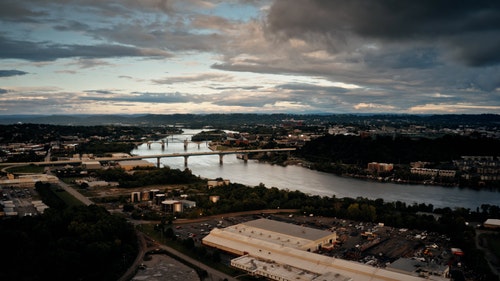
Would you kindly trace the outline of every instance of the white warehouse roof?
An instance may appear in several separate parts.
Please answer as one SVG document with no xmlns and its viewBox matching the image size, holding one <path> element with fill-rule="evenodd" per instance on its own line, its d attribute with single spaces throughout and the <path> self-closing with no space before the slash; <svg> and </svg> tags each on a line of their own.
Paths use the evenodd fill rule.
<svg viewBox="0 0 500 281">
<path fill-rule="evenodd" d="M 261 268 L 268 268 L 267 272 L 259 271 L 259 275 L 266 274 L 278 274 L 278 272 L 272 273 L 273 265 L 287 266 L 296 269 L 317 274 L 320 280 L 334 281 L 339 280 L 370 281 L 398 281 L 403 280 L 408 281 L 427 280 L 419 277 L 391 271 L 355 262 L 340 259 L 309 252 L 294 244 L 299 243 L 310 243 L 305 238 L 292 236 L 291 233 L 296 233 L 297 227 L 306 232 L 299 231 L 298 236 L 309 233 L 316 233 L 313 229 L 270 220 L 264 221 L 259 220 L 231 226 L 223 229 L 215 228 L 202 240 L 203 244 L 239 255 L 246 255 L 262 262 L 268 262 L 267 266 Z M 247 259 L 234 259 L 231 264 L 250 272 Z M 430 276 L 428 280 L 450 280 L 437 276 Z M 281 280 L 294 280 L 280 274 Z M 276 229 L 278 232 L 272 232 L 268 229 Z M 266 227 L 267 229 L 259 228 L 253 226 Z M 323 234 L 334 234 L 327 231 Z"/>
<path fill-rule="evenodd" d="M 272 232 L 284 234 L 295 237 L 314 241 L 330 235 L 333 233 L 328 231 L 311 228 L 293 224 L 273 220 L 265 219 L 258 219 L 240 224 L 270 231 Z"/>
<path fill-rule="evenodd" d="M 486 227 L 495 228 L 496 228 L 500 227 L 500 219 L 487 219 L 484 223 L 483 225 Z"/>
</svg>

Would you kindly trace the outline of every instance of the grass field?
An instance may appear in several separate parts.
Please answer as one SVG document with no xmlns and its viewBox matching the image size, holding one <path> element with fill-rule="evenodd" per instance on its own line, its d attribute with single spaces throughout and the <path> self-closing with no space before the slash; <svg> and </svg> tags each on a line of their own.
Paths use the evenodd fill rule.
<svg viewBox="0 0 500 281">
<path fill-rule="evenodd" d="M 44 167 L 32 165 L 28 165 L 24 166 L 15 166 L 7 169 L 7 172 L 15 174 L 18 173 L 43 173 L 44 171 Z M 2 165 L 5 166 L 9 166 L 7 165 Z"/>
<path fill-rule="evenodd" d="M 73 196 L 64 190 L 58 187 L 54 186 L 52 186 L 51 189 L 55 196 L 56 196 L 62 200 L 68 207 L 76 206 L 80 206 L 84 204 L 83 203 Z"/>
</svg>

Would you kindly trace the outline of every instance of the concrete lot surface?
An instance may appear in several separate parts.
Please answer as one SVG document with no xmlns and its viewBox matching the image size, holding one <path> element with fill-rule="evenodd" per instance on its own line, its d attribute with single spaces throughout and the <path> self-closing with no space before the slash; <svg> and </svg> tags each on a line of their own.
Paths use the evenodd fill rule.
<svg viewBox="0 0 500 281">
<path fill-rule="evenodd" d="M 195 270 L 166 255 L 162 254 L 153 254 L 155 255 L 150 255 L 151 259 L 143 262 L 144 266 L 140 269 L 132 280 L 135 281 L 158 281 L 162 280 L 177 281 L 200 281 L 200 279 L 196 273 Z"/>
</svg>

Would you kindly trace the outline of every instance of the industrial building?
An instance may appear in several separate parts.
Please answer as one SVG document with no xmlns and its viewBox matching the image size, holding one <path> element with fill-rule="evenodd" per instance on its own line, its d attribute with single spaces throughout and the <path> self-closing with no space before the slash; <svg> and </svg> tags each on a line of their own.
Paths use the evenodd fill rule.
<svg viewBox="0 0 500 281">
<path fill-rule="evenodd" d="M 203 244 L 240 256 L 231 261 L 232 266 L 246 271 L 251 274 L 265 277 L 269 279 L 282 281 L 286 280 L 349 281 L 369 281 L 406 280 L 410 281 L 417 280 L 450 280 L 442 276 L 430 275 L 425 277 L 415 272 L 409 272 L 405 273 L 378 268 L 356 262 L 344 260 L 314 253 L 318 249 L 331 247 L 336 241 L 336 233 L 267 219 L 259 219 L 220 229 L 215 227 L 207 236 L 202 239 Z"/>
<path fill-rule="evenodd" d="M 438 276 L 445 276 L 449 274 L 449 267 L 447 266 L 438 264 L 428 261 L 427 262 L 419 260 L 407 258 L 400 258 L 387 266 L 387 270 L 399 272 L 406 274 L 409 272 L 420 275 L 425 276 L 435 275 Z"/>
<path fill-rule="evenodd" d="M 7 186 L 25 188 L 31 188 L 35 187 L 36 182 L 39 182 L 55 184 L 59 182 L 59 180 L 56 176 L 44 174 L 21 175 L 16 178 L 11 174 L 9 174 L 7 179 L 0 180 L 0 186 Z"/>
<path fill-rule="evenodd" d="M 152 163 L 145 160 L 127 160 L 125 161 L 120 161 L 117 163 L 119 167 L 125 170 L 125 171 L 129 171 L 132 170 L 137 167 L 154 167 L 156 166 Z"/>
<path fill-rule="evenodd" d="M 180 201 L 174 200 L 165 200 L 161 202 L 162 210 L 163 211 L 169 213 L 179 213 L 183 212 L 183 205 Z"/>
<path fill-rule="evenodd" d="M 98 170 L 102 168 L 102 167 L 99 161 L 95 161 L 96 160 L 92 161 L 82 161 L 82 167 L 83 169 L 92 170 Z"/>
<path fill-rule="evenodd" d="M 152 189 L 148 191 L 135 191 L 130 193 L 130 202 L 135 203 L 148 201 L 149 202 L 160 207 L 160 210 L 169 213 L 180 213 L 184 212 L 184 210 L 196 207 L 196 203 L 197 202 L 183 199 L 179 200 L 173 200 L 175 199 L 168 200 L 166 194 L 162 192 L 158 189 Z"/>
<path fill-rule="evenodd" d="M 500 229 L 500 219 L 487 219 L 483 224 L 485 228 L 496 229 Z"/>
<path fill-rule="evenodd" d="M 393 170 L 393 164 L 391 163 L 386 163 L 370 162 L 372 163 L 368 163 L 368 165 L 367 169 L 372 172 L 382 173 L 387 172 L 389 172 Z"/>
<path fill-rule="evenodd" d="M 209 180 L 207 181 L 207 185 L 208 189 L 209 189 L 220 186 L 226 186 L 230 184 L 230 180 L 226 179 L 216 179 L 214 180 Z"/>
</svg>

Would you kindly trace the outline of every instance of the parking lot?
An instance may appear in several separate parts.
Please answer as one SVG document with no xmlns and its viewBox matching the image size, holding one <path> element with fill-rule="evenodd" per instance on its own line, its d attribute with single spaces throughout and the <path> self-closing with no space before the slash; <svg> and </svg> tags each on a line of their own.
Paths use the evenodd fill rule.
<svg viewBox="0 0 500 281">
<path fill-rule="evenodd" d="M 383 267 L 401 257 L 417 259 L 421 261 L 431 261 L 441 264 L 446 264 L 450 257 L 450 246 L 447 237 L 437 234 L 418 230 L 402 229 L 384 226 L 383 224 L 358 222 L 333 218 L 287 215 L 259 215 L 235 217 L 222 217 L 201 222 L 184 224 L 177 222 L 174 227 L 174 233 L 181 239 L 193 238 L 196 244 L 200 245 L 202 239 L 215 227 L 221 228 L 262 217 L 325 230 L 335 231 L 337 235 L 337 242 L 333 249 L 324 249 L 320 251 L 321 254 L 344 259 L 356 261 L 378 267 Z"/>
<path fill-rule="evenodd" d="M 182 223 L 182 221 L 176 221 L 174 228 L 174 231 L 177 238 L 183 239 L 192 238 L 195 242 L 197 244 L 201 243 L 201 239 L 210 233 L 213 228 L 222 228 L 254 219 L 254 216 L 229 217 L 225 217 L 221 216 L 221 217 L 214 219 L 210 219 L 202 222 L 192 223 Z"/>
<path fill-rule="evenodd" d="M 35 215 L 39 213 L 36 208 L 32 201 L 37 199 L 38 195 L 35 189 L 33 188 L 7 187 L 2 187 L 0 190 L 1 201 L 0 204 L 2 205 L 4 214 L 7 216 L 17 215 L 20 216 Z"/>
</svg>

